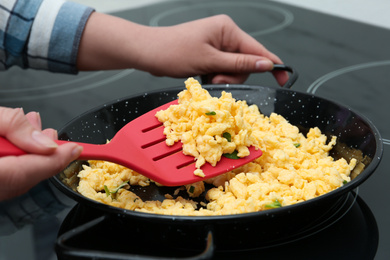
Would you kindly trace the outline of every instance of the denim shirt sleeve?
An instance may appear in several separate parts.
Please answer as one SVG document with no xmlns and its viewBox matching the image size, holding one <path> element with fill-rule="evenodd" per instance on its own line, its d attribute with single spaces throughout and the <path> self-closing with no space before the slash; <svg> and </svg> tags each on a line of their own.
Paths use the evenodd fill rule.
<svg viewBox="0 0 390 260">
<path fill-rule="evenodd" d="M 65 209 L 75 205 L 77 203 L 69 198 L 61 192 L 48 180 L 45 180 L 35 186 L 26 193 L 18 197 L 8 200 L 0 202 L 0 238 L 14 233 L 26 225 L 35 223 L 38 221 L 47 219 L 51 217 L 54 217 L 59 213 Z"/>
<path fill-rule="evenodd" d="M 24 68 L 28 68 L 46 70 L 54 72 L 70 73 L 74 74 L 77 73 L 76 63 L 80 40 L 86 23 L 93 9 L 76 3 L 59 0 L 0 0 L 0 69 L 7 69 L 12 66 L 16 65 Z"/>
</svg>

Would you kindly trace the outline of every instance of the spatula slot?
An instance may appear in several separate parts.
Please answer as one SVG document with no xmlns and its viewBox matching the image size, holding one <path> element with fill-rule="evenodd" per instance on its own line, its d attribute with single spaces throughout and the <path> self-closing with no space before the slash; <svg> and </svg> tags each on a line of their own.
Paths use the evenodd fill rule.
<svg viewBox="0 0 390 260">
<path fill-rule="evenodd" d="M 155 129 L 163 126 L 163 124 L 161 122 L 157 121 L 156 123 L 147 127 L 143 129 L 142 130 L 143 133 L 145 133 Z"/>
<path fill-rule="evenodd" d="M 180 147 L 176 148 L 173 148 L 169 150 L 169 152 L 161 154 L 153 158 L 153 161 L 158 161 L 172 155 L 177 154 L 177 153 L 182 151 L 182 148 Z"/>
<path fill-rule="evenodd" d="M 165 141 L 167 139 L 164 137 L 160 138 L 162 139 L 153 140 L 155 141 L 151 142 L 145 144 L 141 146 L 142 149 L 146 149 L 147 148 L 155 145 Z"/>
<path fill-rule="evenodd" d="M 185 163 L 180 164 L 176 166 L 177 169 L 181 169 L 185 167 L 187 167 L 196 163 L 195 162 L 194 160 L 191 161 L 189 161 Z"/>
</svg>

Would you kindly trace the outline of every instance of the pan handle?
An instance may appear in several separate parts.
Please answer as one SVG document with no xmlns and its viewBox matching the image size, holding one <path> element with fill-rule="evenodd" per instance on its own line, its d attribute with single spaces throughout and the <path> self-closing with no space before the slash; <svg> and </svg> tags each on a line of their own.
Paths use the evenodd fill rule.
<svg viewBox="0 0 390 260">
<path fill-rule="evenodd" d="M 56 252 L 59 259 L 78 259 L 115 260 L 137 259 L 142 260 L 142 259 L 175 260 L 197 260 L 212 259 L 214 252 L 214 244 L 212 231 L 208 232 L 206 243 L 206 247 L 203 252 L 197 255 L 188 257 L 179 258 L 175 258 L 169 257 L 170 258 L 160 257 L 146 256 L 122 253 L 107 252 L 103 251 L 76 248 L 67 244 L 67 241 L 78 236 L 78 235 L 91 229 L 109 219 L 108 215 L 103 215 L 64 233 L 58 237 L 56 245 Z"/>
<path fill-rule="evenodd" d="M 298 78 L 299 75 L 297 71 L 293 68 L 289 66 L 282 64 L 275 64 L 273 70 L 274 71 L 285 71 L 290 72 L 289 79 L 289 80 L 281 87 L 290 89 L 294 83 L 295 83 Z"/>
</svg>

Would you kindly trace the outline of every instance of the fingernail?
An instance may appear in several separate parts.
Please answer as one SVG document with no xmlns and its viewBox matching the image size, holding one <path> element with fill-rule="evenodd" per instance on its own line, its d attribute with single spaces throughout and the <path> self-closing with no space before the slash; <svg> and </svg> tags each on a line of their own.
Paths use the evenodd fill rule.
<svg viewBox="0 0 390 260">
<path fill-rule="evenodd" d="M 36 112 L 37 121 L 41 126 L 42 124 L 41 117 L 39 112 Z"/>
<path fill-rule="evenodd" d="M 50 148 L 54 148 L 58 147 L 57 143 L 56 143 L 51 139 L 50 138 L 39 131 L 33 131 L 32 134 L 32 138 L 37 142 L 42 145 Z"/>
<path fill-rule="evenodd" d="M 33 120 L 32 122 L 35 122 L 33 123 L 37 125 L 35 126 L 40 126 L 38 127 L 42 126 L 42 123 L 40 115 L 38 112 L 32 112 L 28 113 L 32 121 Z"/>
<path fill-rule="evenodd" d="M 265 71 L 271 70 L 273 67 L 273 63 L 271 61 L 267 60 L 260 60 L 256 62 L 255 67 L 256 65 L 256 70 Z"/>
<path fill-rule="evenodd" d="M 58 139 L 58 131 L 57 130 L 53 130 L 51 133 L 52 139 Z"/>
<path fill-rule="evenodd" d="M 218 80 L 212 81 L 212 84 L 228 84 L 230 83 L 225 80 L 219 79 L 221 80 Z"/>
</svg>

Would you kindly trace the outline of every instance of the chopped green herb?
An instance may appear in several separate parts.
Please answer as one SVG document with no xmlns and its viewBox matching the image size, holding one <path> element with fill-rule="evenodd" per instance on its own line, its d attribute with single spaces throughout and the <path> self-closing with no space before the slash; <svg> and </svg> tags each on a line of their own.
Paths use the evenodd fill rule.
<svg viewBox="0 0 390 260">
<path fill-rule="evenodd" d="M 231 134 L 227 132 L 224 132 L 223 135 L 224 138 L 228 140 L 228 142 L 231 142 Z"/>
<path fill-rule="evenodd" d="M 228 158 L 231 159 L 240 159 L 240 157 L 238 157 L 238 152 L 236 149 L 233 153 L 227 154 L 228 153 L 223 154 L 223 156 Z"/>
<path fill-rule="evenodd" d="M 111 195 L 112 198 L 116 197 L 112 195 L 116 194 L 119 190 L 120 189 L 127 185 L 129 181 L 126 181 L 124 182 L 117 187 L 114 191 L 110 191 L 106 185 L 104 185 L 104 189 L 107 196 Z"/>
<path fill-rule="evenodd" d="M 195 191 L 195 187 L 194 186 L 190 186 L 189 191 L 191 193 L 193 193 Z"/>
<path fill-rule="evenodd" d="M 275 201 L 269 204 L 266 204 L 265 207 L 268 208 L 278 208 L 282 207 L 281 203 L 276 199 Z"/>
<path fill-rule="evenodd" d="M 215 111 L 211 111 L 204 114 L 208 115 L 216 115 L 216 112 Z"/>
<path fill-rule="evenodd" d="M 109 196 L 111 193 L 106 185 L 104 185 L 104 189 L 107 196 Z"/>
<path fill-rule="evenodd" d="M 345 185 L 349 182 L 345 180 L 344 180 L 343 183 L 343 185 Z"/>
<path fill-rule="evenodd" d="M 300 143 L 296 143 L 293 145 L 297 148 L 300 147 L 301 144 Z"/>
<path fill-rule="evenodd" d="M 110 193 L 112 194 L 113 193 L 117 193 L 119 190 L 120 189 L 127 185 L 129 181 L 126 181 L 124 182 L 118 186 L 115 190 Z"/>
</svg>

